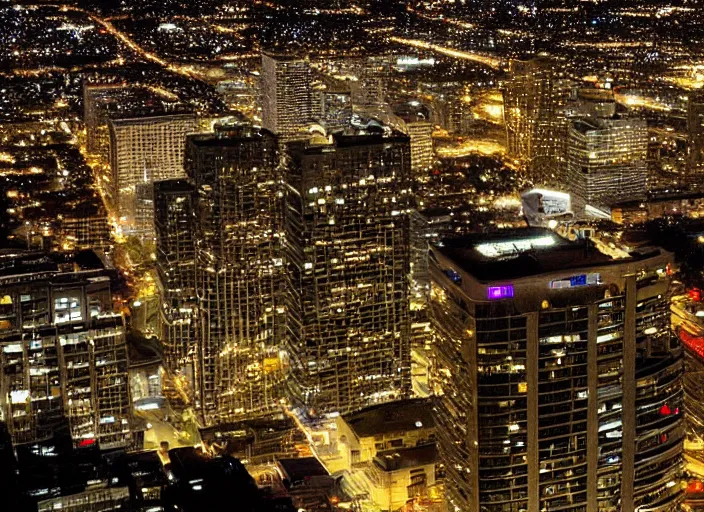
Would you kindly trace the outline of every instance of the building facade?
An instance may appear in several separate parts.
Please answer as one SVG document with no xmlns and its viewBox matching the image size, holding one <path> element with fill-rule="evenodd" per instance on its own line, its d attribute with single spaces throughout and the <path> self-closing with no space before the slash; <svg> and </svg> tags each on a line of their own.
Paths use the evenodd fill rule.
<svg viewBox="0 0 704 512">
<path fill-rule="evenodd" d="M 193 185 L 185 179 L 174 179 L 154 182 L 154 221 L 156 237 L 157 269 L 157 283 L 161 300 L 160 318 L 161 334 L 160 338 L 165 348 L 164 353 L 166 366 L 172 371 L 180 371 L 193 379 L 197 351 L 196 340 L 196 311 L 195 262 L 195 197 Z M 190 389 L 195 389 L 192 381 Z"/>
<path fill-rule="evenodd" d="M 197 124 L 195 115 L 186 114 L 126 119 L 112 119 L 108 121 L 110 137 L 110 163 L 112 174 L 109 188 L 112 207 L 118 211 L 120 215 L 127 218 L 127 223 L 134 228 L 136 224 L 137 196 L 137 185 L 151 184 L 155 181 L 184 176 L 183 160 L 186 136 L 196 131 Z"/>
<path fill-rule="evenodd" d="M 437 378 L 444 395 L 436 417 L 439 443 L 446 471 L 446 489 L 450 510 L 469 512 L 571 510 L 630 512 L 647 510 L 678 511 L 682 497 L 679 481 L 682 468 L 683 431 L 682 348 L 670 331 L 668 290 L 671 255 L 656 248 L 618 260 L 598 252 L 591 244 L 565 241 L 549 230 L 526 229 L 515 232 L 459 239 L 432 250 L 432 305 L 434 326 L 440 338 L 436 352 Z"/>
<path fill-rule="evenodd" d="M 508 155 L 520 161 L 531 173 L 536 184 L 552 184 L 558 178 L 564 159 L 564 143 L 567 126 L 565 114 L 565 106 L 570 93 L 571 83 L 562 76 L 559 70 L 560 64 L 549 59 L 540 58 L 529 61 L 514 61 L 511 65 L 511 77 L 507 82 L 503 91 L 504 105 L 504 118 L 507 134 Z"/>
<path fill-rule="evenodd" d="M 49 440 L 56 434 L 67 429 L 76 448 L 98 445 L 102 449 L 130 447 L 132 422 L 127 368 L 128 362 L 123 315 L 114 313 L 108 272 L 94 253 L 80 253 L 75 257 L 54 253 L 50 256 L 40 253 L 17 253 L 0 255 L 0 348 L 0 366 L 3 370 L 0 380 L 0 414 L 7 423 L 14 444 L 36 443 Z"/>
<path fill-rule="evenodd" d="M 580 119 L 572 122 L 569 130 L 566 155 L 567 179 L 567 187 L 577 202 L 594 206 L 610 205 L 617 202 L 645 197 L 648 172 L 647 158 L 648 150 L 648 137 L 647 124 L 643 119 Z"/>
<path fill-rule="evenodd" d="M 188 138 L 185 161 L 188 177 L 195 190 L 195 285 L 198 304 L 198 362 L 196 366 L 196 385 L 200 402 L 207 424 L 266 413 L 278 405 L 282 388 L 283 373 L 279 360 L 279 348 L 285 328 L 285 309 L 282 298 L 284 282 L 281 180 L 278 175 L 278 140 L 271 132 L 242 125 L 217 128 L 215 134 L 193 136 Z"/>
<path fill-rule="evenodd" d="M 299 137 L 302 129 L 306 127 L 311 120 L 313 113 L 312 71 L 308 62 L 302 58 L 263 53 L 262 58 L 261 86 L 262 92 L 262 126 L 283 140 L 288 140 Z"/>
<path fill-rule="evenodd" d="M 410 335 L 408 294 L 410 269 L 409 210 L 411 206 L 410 145 L 407 136 L 395 132 L 388 136 L 372 135 L 318 137 L 306 142 L 290 143 L 287 149 L 285 230 L 290 283 L 287 287 L 289 382 L 294 404 L 316 413 L 345 412 L 376 403 L 401 398 L 408 394 L 410 385 Z"/>
<path fill-rule="evenodd" d="M 689 185 L 699 188 L 699 177 L 704 169 L 704 96 L 699 92 L 694 91 L 689 95 L 687 117 L 687 125 L 689 148 L 687 167 Z"/>
</svg>

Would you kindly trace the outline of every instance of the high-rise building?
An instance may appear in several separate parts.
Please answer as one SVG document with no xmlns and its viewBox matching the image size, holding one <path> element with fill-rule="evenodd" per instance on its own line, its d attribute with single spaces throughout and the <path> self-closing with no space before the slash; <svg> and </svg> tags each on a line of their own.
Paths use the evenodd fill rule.
<svg viewBox="0 0 704 512">
<path fill-rule="evenodd" d="M 593 119 L 585 118 L 571 122 L 567 141 L 566 161 L 567 175 L 567 188 L 572 195 L 577 209 L 584 205 L 601 206 L 609 205 L 621 201 L 645 197 L 648 172 L 647 158 L 648 150 L 648 136 L 647 125 L 644 120 L 628 118 L 620 119 Z"/>
<path fill-rule="evenodd" d="M 136 189 L 138 184 L 150 184 L 157 180 L 184 177 L 183 159 L 186 135 L 196 131 L 196 116 L 188 114 L 178 115 L 124 119 L 112 119 L 108 122 L 110 135 L 110 162 L 112 173 L 110 188 L 111 205 L 118 210 L 121 216 L 126 216 L 128 224 L 134 227 L 136 223 Z"/>
<path fill-rule="evenodd" d="M 649 510 L 663 512 L 678 510 L 682 496 L 680 485 L 683 431 L 682 348 L 669 327 L 669 265 L 673 256 L 659 249 L 646 249 L 617 260 L 598 251 L 589 240 L 571 242 L 546 229 L 529 229 L 468 237 L 446 242 L 431 251 L 431 303 L 434 328 L 439 336 L 436 353 L 437 378 L 444 395 L 436 417 L 450 510 L 466 512 L 573 510 L 628 512 Z"/>
<path fill-rule="evenodd" d="M 383 106 L 386 100 L 389 79 L 392 74 L 392 64 L 396 61 L 396 57 L 376 55 L 357 59 L 345 59 L 340 63 L 343 71 L 357 77 L 356 81 L 351 82 L 351 100 L 354 105 L 364 108 L 373 108 Z"/>
<path fill-rule="evenodd" d="M 313 113 L 312 86 L 312 73 L 309 63 L 304 58 L 263 53 L 261 78 L 262 90 L 262 126 L 266 129 L 275 134 L 282 140 L 288 140 L 301 136 L 301 131 L 311 120 Z"/>
<path fill-rule="evenodd" d="M 294 404 L 319 414 L 354 410 L 372 404 L 407 396 L 410 386 L 410 335 L 408 294 L 410 269 L 409 210 L 411 206 L 410 147 L 408 138 L 397 131 L 385 136 L 381 134 L 314 136 L 310 141 L 291 142 L 287 147 L 287 193 L 285 217 L 287 256 L 290 283 L 287 296 L 289 385 Z"/>
<path fill-rule="evenodd" d="M 692 91 L 689 95 L 687 124 L 689 145 L 688 166 L 689 183 L 697 188 L 700 186 L 698 177 L 704 170 L 704 93 Z"/>
<path fill-rule="evenodd" d="M 196 367 L 196 387 L 206 422 L 226 421 L 267 412 L 279 402 L 283 376 L 279 358 L 279 348 L 285 329 L 285 309 L 282 297 L 284 282 L 282 212 L 283 191 L 278 169 L 278 139 L 266 130 L 239 125 L 216 128 L 215 134 L 188 137 L 185 163 L 189 179 L 195 188 L 196 286 L 198 305 L 198 363 Z"/>
<path fill-rule="evenodd" d="M 83 86 L 83 97 L 84 119 L 86 130 L 86 149 L 89 153 L 103 157 L 106 161 L 109 157 L 109 141 L 108 120 L 113 119 L 121 119 L 187 113 L 191 111 L 190 107 L 180 101 L 178 97 L 168 91 L 153 87 L 129 85 L 123 82 L 107 83 L 97 83 L 93 80 L 85 79 Z"/>
<path fill-rule="evenodd" d="M 154 219 L 156 238 L 157 283 L 161 300 L 161 340 L 164 347 L 165 365 L 172 371 L 180 371 L 192 380 L 197 352 L 196 337 L 195 242 L 195 206 L 194 188 L 186 179 L 174 179 L 154 182 Z M 190 389 L 195 390 L 194 383 L 190 382 Z"/>
<path fill-rule="evenodd" d="M 94 252 L 81 252 L 76 255 L 32 253 L 25 252 L 0 254 L 0 369 L 0 415 L 7 424 L 14 444 L 33 443 L 49 440 L 63 429 L 68 429 L 75 447 L 98 446 L 102 449 L 124 448 L 132 444 L 131 402 L 128 383 L 128 363 L 123 315 L 114 313 L 108 272 Z"/>
<path fill-rule="evenodd" d="M 560 74 L 558 62 L 544 58 L 527 61 L 513 61 L 511 65 L 511 76 L 504 87 L 504 118 L 507 134 L 508 153 L 510 157 L 521 161 L 531 173 L 536 184 L 549 184 L 554 182 L 562 167 L 564 158 L 564 144 L 567 125 L 564 108 L 571 91 L 571 83 Z"/>
<path fill-rule="evenodd" d="M 86 128 L 86 148 L 89 153 L 94 154 L 102 154 L 106 157 L 108 156 L 107 152 L 109 145 L 109 135 L 107 129 L 107 120 L 109 117 L 110 106 L 115 105 L 116 109 L 120 101 L 119 95 L 128 88 L 125 84 L 94 84 L 84 83 L 83 90 L 84 121 Z"/>
<path fill-rule="evenodd" d="M 400 129 L 409 136 L 411 153 L 411 169 L 415 175 L 426 173 L 432 165 L 434 160 L 433 142 L 432 138 L 433 126 L 431 119 L 431 112 L 429 108 L 417 101 L 412 101 L 395 106 L 394 110 L 395 114 L 401 119 Z"/>
</svg>

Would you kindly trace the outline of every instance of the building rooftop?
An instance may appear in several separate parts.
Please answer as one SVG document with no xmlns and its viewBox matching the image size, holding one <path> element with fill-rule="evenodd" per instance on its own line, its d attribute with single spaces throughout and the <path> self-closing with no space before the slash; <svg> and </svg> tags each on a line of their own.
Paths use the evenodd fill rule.
<svg viewBox="0 0 704 512">
<path fill-rule="evenodd" d="M 171 178 L 173 179 L 160 180 L 154 182 L 154 190 L 164 193 L 166 192 L 177 193 L 191 192 L 193 188 L 192 184 L 186 179 L 182 178 Z"/>
<path fill-rule="evenodd" d="M 68 268 L 75 271 L 105 270 L 105 265 L 95 252 L 86 250 L 75 253 L 46 253 L 39 251 L 13 250 L 8 249 L 0 251 L 0 278 L 9 276 L 13 276 L 43 272 L 61 272 Z"/>
<path fill-rule="evenodd" d="M 420 428 L 434 428 L 434 420 L 430 399 L 407 399 L 368 407 L 357 412 L 343 416 L 344 420 L 358 437 L 362 438 L 387 433 L 412 430 Z"/>
<path fill-rule="evenodd" d="M 198 147 L 213 147 L 236 146 L 244 142 L 249 142 L 262 137 L 275 138 L 276 136 L 269 131 L 259 127 L 246 124 L 233 124 L 231 125 L 216 125 L 214 133 L 193 134 L 188 136 L 188 143 Z"/>
<path fill-rule="evenodd" d="M 582 240 L 570 241 L 545 228 L 523 228 L 523 229 L 499 231 L 494 233 L 473 235 L 443 241 L 430 252 L 436 251 L 453 261 L 464 271 L 471 275 L 480 282 L 486 282 L 520 278 L 569 269 L 622 263 L 634 259 L 643 259 L 659 254 L 660 250 L 655 248 L 630 254 L 630 259 L 616 259 L 599 251 L 590 240 Z"/>
<path fill-rule="evenodd" d="M 329 476 L 328 472 L 320 462 L 314 457 L 306 457 L 304 458 L 299 458 L 279 459 L 278 462 L 290 482 L 294 483 L 302 481 L 308 477 L 325 476 Z"/>
<path fill-rule="evenodd" d="M 439 459 L 438 451 L 435 443 L 431 443 L 418 446 L 378 452 L 373 462 L 381 469 L 387 472 L 427 465 L 436 463 Z"/>
<path fill-rule="evenodd" d="M 139 117 L 127 117 L 110 119 L 109 122 L 116 126 L 143 125 L 143 124 L 155 122 L 170 122 L 184 120 L 195 120 L 196 118 L 195 114 L 191 113 L 174 113 L 176 114 L 164 113 L 166 114 L 154 115 L 150 115 Z"/>
</svg>

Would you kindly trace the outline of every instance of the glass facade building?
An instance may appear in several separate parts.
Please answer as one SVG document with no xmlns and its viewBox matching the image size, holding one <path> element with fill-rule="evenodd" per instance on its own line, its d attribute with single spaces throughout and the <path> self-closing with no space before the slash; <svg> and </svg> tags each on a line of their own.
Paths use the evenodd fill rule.
<svg viewBox="0 0 704 512">
<path fill-rule="evenodd" d="M 410 267 L 409 209 L 411 205 L 410 148 L 408 137 L 394 132 L 387 134 L 316 136 L 308 142 L 290 143 L 287 148 L 285 231 L 290 283 L 287 287 L 289 381 L 294 403 L 319 413 L 348 411 L 407 396 L 410 386 L 410 348 L 409 291 Z"/>
<path fill-rule="evenodd" d="M 160 317 L 161 334 L 160 338 L 164 347 L 165 363 L 170 370 L 182 370 L 192 377 L 196 351 L 196 308 L 195 271 L 195 197 L 193 185 L 183 178 L 154 182 L 154 220 L 157 256 L 156 263 L 158 279 L 157 283 L 161 300 Z"/>
<path fill-rule="evenodd" d="M 264 414 L 278 407 L 283 377 L 279 356 L 279 346 L 285 331 L 284 284 L 282 213 L 283 190 L 279 175 L 278 140 L 268 131 L 245 125 L 218 126 L 215 133 L 188 137 L 184 166 L 195 191 L 195 283 L 198 306 L 196 390 L 206 423 L 211 424 Z"/>
<path fill-rule="evenodd" d="M 623 119 L 582 119 L 572 122 L 568 133 L 567 148 L 567 186 L 576 201 L 592 205 L 602 206 L 625 200 L 634 200 L 645 197 L 648 172 L 648 134 L 646 120 L 625 118 Z"/>
</svg>

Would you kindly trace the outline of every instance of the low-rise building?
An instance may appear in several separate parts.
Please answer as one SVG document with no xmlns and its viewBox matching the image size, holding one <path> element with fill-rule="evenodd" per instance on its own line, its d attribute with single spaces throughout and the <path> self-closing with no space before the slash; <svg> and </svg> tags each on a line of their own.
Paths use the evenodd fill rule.
<svg viewBox="0 0 704 512">
<path fill-rule="evenodd" d="M 378 452 L 372 463 L 364 471 L 365 479 L 370 491 L 372 501 L 382 510 L 390 512 L 399 510 L 410 501 L 422 500 L 428 497 L 429 491 L 436 483 L 436 465 L 439 460 L 439 456 L 435 443 L 431 443 L 413 447 Z"/>
<path fill-rule="evenodd" d="M 372 461 L 379 453 L 387 450 L 414 447 L 426 444 L 435 440 L 435 425 L 432 412 L 432 404 L 430 399 L 409 399 L 373 406 L 353 413 L 340 416 L 337 420 L 338 439 L 341 444 L 341 449 L 352 465 Z"/>
</svg>

